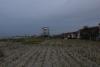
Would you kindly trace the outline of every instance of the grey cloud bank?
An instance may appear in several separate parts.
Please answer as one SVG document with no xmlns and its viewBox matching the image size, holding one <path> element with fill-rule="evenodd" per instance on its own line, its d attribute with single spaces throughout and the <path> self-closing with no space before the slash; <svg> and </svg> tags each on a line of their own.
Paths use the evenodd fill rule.
<svg viewBox="0 0 100 67">
<path fill-rule="evenodd" d="M 6 36 L 15 35 L 32 34 L 41 33 L 40 27 L 46 26 L 50 27 L 51 31 L 52 34 L 65 32 L 78 30 L 80 28 L 85 25 L 91 25 L 89 26 L 97 25 L 100 21 L 100 0 L 0 0 L 0 36 Z"/>
</svg>

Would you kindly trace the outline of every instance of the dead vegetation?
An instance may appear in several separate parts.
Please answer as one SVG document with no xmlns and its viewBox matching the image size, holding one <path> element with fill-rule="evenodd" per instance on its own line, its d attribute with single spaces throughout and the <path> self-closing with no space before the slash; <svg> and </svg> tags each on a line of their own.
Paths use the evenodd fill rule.
<svg viewBox="0 0 100 67">
<path fill-rule="evenodd" d="M 100 67 L 100 51 L 99 46 L 100 42 L 85 41 L 79 40 L 66 40 L 58 39 L 60 40 L 51 39 L 53 40 L 48 40 L 38 45 L 33 45 L 35 44 L 31 45 L 27 44 L 28 45 L 24 45 L 21 43 L 1 43 L 2 49 L 4 53 L 5 56 L 3 57 L 3 61 L 0 61 L 0 67 Z"/>
</svg>

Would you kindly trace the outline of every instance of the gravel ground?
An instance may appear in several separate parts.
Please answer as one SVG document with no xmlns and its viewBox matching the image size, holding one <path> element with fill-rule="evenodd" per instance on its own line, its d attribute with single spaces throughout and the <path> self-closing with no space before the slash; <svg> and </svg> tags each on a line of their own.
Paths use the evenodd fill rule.
<svg viewBox="0 0 100 67">
<path fill-rule="evenodd" d="M 92 47 L 88 48 L 87 46 L 87 48 L 83 47 L 80 47 L 76 45 L 76 46 L 71 44 L 69 45 L 70 44 L 63 42 L 65 41 L 57 40 L 53 40 L 51 41 L 47 41 L 41 44 L 36 46 L 37 45 L 30 45 L 14 44 L 9 44 L 11 46 L 8 46 L 8 44 L 3 45 L 0 45 L 0 49 L 6 54 L 4 54 L 5 56 L 0 58 L 0 67 L 100 67 L 99 63 L 96 63 L 96 62 L 95 58 L 93 61 L 93 58 L 98 56 L 99 51 L 97 51 Z"/>
</svg>

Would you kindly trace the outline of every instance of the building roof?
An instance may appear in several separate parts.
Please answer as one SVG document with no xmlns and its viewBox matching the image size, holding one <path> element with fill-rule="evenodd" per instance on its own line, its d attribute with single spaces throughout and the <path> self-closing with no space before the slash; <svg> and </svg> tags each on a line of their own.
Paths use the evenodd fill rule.
<svg viewBox="0 0 100 67">
<path fill-rule="evenodd" d="M 99 27 L 95 26 L 96 27 L 90 27 L 81 29 L 79 30 L 85 32 L 92 31 L 99 31 Z"/>
</svg>

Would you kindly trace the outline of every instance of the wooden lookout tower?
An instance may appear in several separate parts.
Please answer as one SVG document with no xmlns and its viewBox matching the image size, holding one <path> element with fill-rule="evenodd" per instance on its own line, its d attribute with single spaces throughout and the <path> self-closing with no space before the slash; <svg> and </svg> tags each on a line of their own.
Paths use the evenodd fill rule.
<svg viewBox="0 0 100 67">
<path fill-rule="evenodd" d="M 43 27 L 42 30 L 42 36 L 45 37 L 49 37 L 50 33 L 49 32 L 49 28 L 47 27 Z"/>
</svg>

